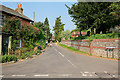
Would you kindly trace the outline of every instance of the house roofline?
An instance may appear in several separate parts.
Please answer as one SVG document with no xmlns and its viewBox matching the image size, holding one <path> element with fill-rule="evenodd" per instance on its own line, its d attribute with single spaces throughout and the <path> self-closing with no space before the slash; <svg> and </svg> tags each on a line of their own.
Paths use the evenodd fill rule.
<svg viewBox="0 0 120 80">
<path fill-rule="evenodd" d="M 14 10 L 3 5 L 0 5 L 0 11 L 4 12 L 5 13 L 13 15 L 21 18 L 27 20 L 31 22 L 35 22 L 34 21 L 30 19 L 26 16 L 22 14 L 20 14 Z M 11 12 L 1 9 L 3 8 L 7 8 L 5 9 L 11 10 Z M 13 12 L 12 13 L 12 11 L 13 11 Z"/>
</svg>

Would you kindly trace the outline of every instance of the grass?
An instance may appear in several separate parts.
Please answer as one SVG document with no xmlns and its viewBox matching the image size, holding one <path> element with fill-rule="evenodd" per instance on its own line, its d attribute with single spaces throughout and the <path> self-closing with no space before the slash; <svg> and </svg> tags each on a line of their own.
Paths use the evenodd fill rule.
<svg viewBox="0 0 120 80">
<path fill-rule="evenodd" d="M 85 54 L 88 54 L 89 56 L 89 53 L 81 51 L 72 47 L 69 47 L 63 44 L 58 43 L 58 45 L 62 46 L 63 47 L 73 51 L 78 52 Z"/>
</svg>

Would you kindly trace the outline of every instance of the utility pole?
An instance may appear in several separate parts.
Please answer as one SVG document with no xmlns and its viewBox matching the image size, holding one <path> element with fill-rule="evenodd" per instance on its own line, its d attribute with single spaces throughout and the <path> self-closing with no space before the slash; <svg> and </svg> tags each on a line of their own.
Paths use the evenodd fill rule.
<svg viewBox="0 0 120 80">
<path fill-rule="evenodd" d="M 35 12 L 33 12 L 33 19 L 34 23 L 33 23 L 35 26 Z"/>
</svg>

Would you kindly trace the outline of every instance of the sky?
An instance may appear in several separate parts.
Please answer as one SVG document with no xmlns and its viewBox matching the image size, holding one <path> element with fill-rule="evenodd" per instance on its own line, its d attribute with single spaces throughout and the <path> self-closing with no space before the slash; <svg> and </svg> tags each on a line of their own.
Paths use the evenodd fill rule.
<svg viewBox="0 0 120 80">
<path fill-rule="evenodd" d="M 3 5 L 7 7 L 11 8 L 15 10 L 17 8 L 17 4 L 22 4 L 23 12 L 23 14 L 33 20 L 33 12 L 35 12 L 35 22 L 40 22 L 38 21 L 43 22 L 44 22 L 44 21 L 46 17 L 48 18 L 51 31 L 52 31 L 54 24 L 55 26 L 55 21 L 57 17 L 61 16 L 61 19 L 64 24 L 65 24 L 64 29 L 65 30 L 70 30 L 70 31 L 76 28 L 76 27 L 72 21 L 71 21 L 72 19 L 68 13 L 68 10 L 65 5 L 66 3 L 68 6 L 72 6 L 72 4 L 76 3 L 74 2 L 2 2 L 2 6 Z"/>
</svg>

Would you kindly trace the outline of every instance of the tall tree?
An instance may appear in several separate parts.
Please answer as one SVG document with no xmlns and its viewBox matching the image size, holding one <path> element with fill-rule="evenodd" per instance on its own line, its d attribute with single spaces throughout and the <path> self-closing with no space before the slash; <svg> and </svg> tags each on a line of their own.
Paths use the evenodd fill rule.
<svg viewBox="0 0 120 80">
<path fill-rule="evenodd" d="M 105 33 L 107 32 L 105 31 L 110 29 L 110 27 L 114 27 L 115 25 L 119 25 L 119 23 L 118 23 L 120 19 L 119 16 L 119 10 L 120 8 L 119 3 L 105 2 L 107 3 L 103 2 L 105 3 L 101 2 L 102 3 L 94 2 L 80 2 L 73 4 L 71 8 L 66 5 L 67 9 L 68 7 L 68 12 L 71 16 L 73 18 L 72 21 L 76 23 L 74 24 L 78 26 L 76 27 L 80 29 L 80 31 L 86 29 L 92 29 L 92 32 L 95 27 L 97 29 L 97 33 L 101 32 L 99 31 L 103 31 L 103 33 Z M 114 14 L 116 15 L 113 15 Z"/>
<path fill-rule="evenodd" d="M 60 15 L 57 19 L 56 17 L 55 26 L 53 28 L 54 33 L 55 37 L 55 40 L 60 41 L 61 41 L 60 35 L 63 30 L 64 32 L 64 25 L 66 25 L 62 23 L 60 18 L 62 17 Z"/>
<path fill-rule="evenodd" d="M 47 18 L 45 18 L 43 31 L 44 31 L 45 36 L 46 34 L 46 40 L 49 40 L 51 35 L 50 33 L 49 22 Z"/>
</svg>

